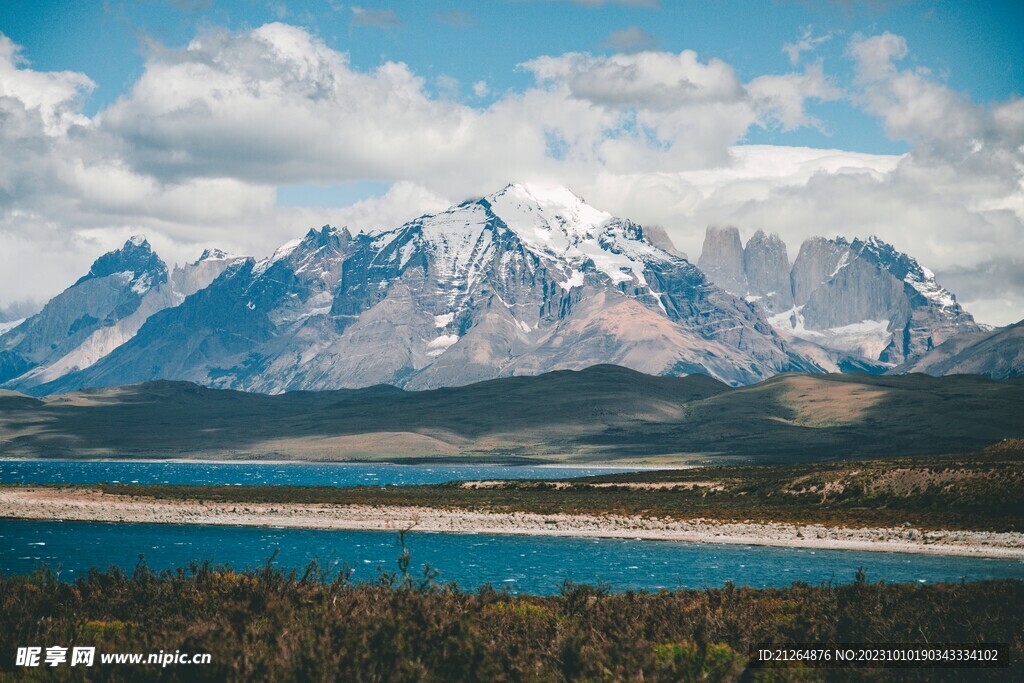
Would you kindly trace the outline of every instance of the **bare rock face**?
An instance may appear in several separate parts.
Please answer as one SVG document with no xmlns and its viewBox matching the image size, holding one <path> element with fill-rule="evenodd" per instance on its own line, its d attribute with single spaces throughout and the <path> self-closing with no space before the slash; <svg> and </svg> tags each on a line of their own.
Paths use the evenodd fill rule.
<svg viewBox="0 0 1024 683">
<path fill-rule="evenodd" d="M 741 251 L 738 230 L 709 228 L 700 262 L 714 282 L 737 296 L 742 296 L 765 312 L 774 328 L 785 335 L 839 353 L 847 367 L 883 368 L 909 363 L 952 337 L 981 329 L 959 305 L 954 296 L 935 281 L 934 275 L 910 256 L 873 237 L 866 240 L 816 237 L 804 241 L 793 264 L 790 268 L 785 245 L 778 236 L 757 231 Z M 824 357 L 807 351 L 807 345 L 799 345 L 804 356 Z M 737 266 L 737 253 L 742 255 L 742 267 Z"/>
<path fill-rule="evenodd" d="M 747 291 L 747 280 L 745 272 L 744 252 L 738 229 L 734 227 L 723 227 L 709 226 L 706 231 L 698 266 L 711 281 L 734 295 L 743 296 Z"/>
<path fill-rule="evenodd" d="M 813 291 L 829 280 L 850 257 L 849 245 L 843 238 L 827 239 L 823 237 L 812 237 L 802 244 L 790 274 L 793 305 L 800 306 L 805 304 Z"/>
<path fill-rule="evenodd" d="M 652 245 L 666 252 L 683 259 L 688 259 L 687 255 L 678 249 L 664 228 L 659 225 L 651 225 L 643 227 L 644 238 Z"/>
<path fill-rule="evenodd" d="M 906 304 L 900 303 L 889 318 L 893 335 L 890 343 L 879 357 L 881 361 L 897 364 L 916 359 L 947 340 L 960 334 L 975 332 L 981 329 L 970 314 L 961 307 L 953 294 L 938 284 L 933 273 L 909 255 L 874 237 L 864 241 L 858 239 L 851 242 L 851 250 L 857 258 L 873 265 L 880 271 L 890 275 L 901 283 Z"/>
<path fill-rule="evenodd" d="M 792 295 L 790 279 L 790 266 L 785 242 L 776 234 L 767 234 L 758 229 L 744 247 L 744 267 L 748 287 L 747 292 L 748 298 L 757 300 L 770 312 L 779 312 L 787 310 L 792 307 Z"/>
<path fill-rule="evenodd" d="M 786 246 L 777 234 L 767 234 L 759 229 L 744 246 L 735 227 L 720 228 L 709 226 L 706 232 L 703 250 L 698 265 L 714 283 L 733 294 L 744 298 L 769 314 L 779 313 L 792 307 L 792 289 L 790 281 L 790 266 Z"/>
<path fill-rule="evenodd" d="M 794 296 L 796 308 L 788 321 L 790 328 L 846 351 L 854 351 L 892 366 L 912 361 L 953 336 L 980 330 L 972 317 L 960 307 L 954 296 L 936 282 L 933 274 L 914 259 L 873 236 L 867 240 L 823 240 L 816 238 L 805 243 L 793 271 L 794 293 L 799 282 L 801 295 Z"/>
<path fill-rule="evenodd" d="M 810 293 L 801 311 L 806 328 L 814 330 L 821 330 L 851 325 L 867 320 L 888 320 L 895 317 L 905 319 L 909 314 L 910 304 L 905 295 L 903 282 L 863 259 L 853 258 L 831 277 Z"/>
</svg>

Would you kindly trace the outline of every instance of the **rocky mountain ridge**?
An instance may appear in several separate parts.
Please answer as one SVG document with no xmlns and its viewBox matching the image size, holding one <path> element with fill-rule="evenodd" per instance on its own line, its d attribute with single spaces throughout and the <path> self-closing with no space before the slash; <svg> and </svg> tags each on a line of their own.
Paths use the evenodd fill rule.
<svg viewBox="0 0 1024 683">
<path fill-rule="evenodd" d="M 792 266 L 780 238 L 759 232 L 743 247 L 737 229 L 709 229 L 699 268 L 674 249 L 662 228 L 649 229 L 594 208 L 564 187 L 512 184 L 497 192 L 387 230 L 357 233 L 325 226 L 287 243 L 268 258 L 233 257 L 210 249 L 194 263 L 169 271 L 143 238 L 132 238 L 120 249 L 100 257 L 87 274 L 38 313 L 0 336 L 0 386 L 38 395 L 163 379 L 264 393 L 354 388 L 384 384 L 415 390 L 454 386 L 496 378 L 613 364 L 654 375 L 704 374 L 733 386 L 755 383 L 781 372 L 878 372 L 908 364 L 952 336 L 980 329 L 933 276 L 910 257 L 877 240 L 812 239 L 805 242 Z"/>
<path fill-rule="evenodd" d="M 186 380 L 214 386 L 272 393 L 296 389 L 332 389 L 384 383 L 418 389 L 457 385 L 501 376 L 531 374 L 610 362 L 653 374 L 706 374 L 731 384 L 749 383 L 786 370 L 821 370 L 792 350 L 755 309 L 709 283 L 696 266 L 648 242 L 641 226 L 598 210 L 562 187 L 511 185 L 496 193 L 410 222 L 394 230 L 356 234 L 326 226 L 282 247 L 270 259 L 235 261 L 209 287 L 150 318 L 137 335 L 94 364 L 39 387 L 39 393 L 136 382 L 157 378 Z"/>
<path fill-rule="evenodd" d="M 711 279 L 733 293 L 759 305 L 778 332 L 891 367 L 912 362 L 953 336 L 980 331 L 982 327 L 958 304 L 954 295 L 937 283 L 934 274 L 911 257 L 875 237 L 855 239 L 812 237 L 803 243 L 794 262 L 790 265 L 785 244 L 778 236 L 757 231 L 744 247 L 737 228 L 708 228 L 699 263 Z"/>
<path fill-rule="evenodd" d="M 189 296 L 209 285 L 231 263 L 238 260 L 219 251 L 207 251 L 195 262 L 169 270 L 143 236 L 133 236 L 120 249 L 104 254 L 95 261 L 88 273 L 51 301 L 38 313 L 26 319 L 0 336 L 0 384 L 11 388 L 26 390 L 55 380 L 69 373 L 87 368 L 133 337 L 146 321 L 158 311 L 177 306 Z"/>
</svg>

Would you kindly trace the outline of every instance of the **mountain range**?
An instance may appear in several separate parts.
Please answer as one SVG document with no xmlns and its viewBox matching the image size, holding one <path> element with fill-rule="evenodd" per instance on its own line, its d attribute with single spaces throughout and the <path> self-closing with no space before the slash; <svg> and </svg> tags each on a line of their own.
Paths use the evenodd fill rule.
<svg viewBox="0 0 1024 683">
<path fill-rule="evenodd" d="M 327 225 L 283 246 L 262 260 L 208 251 L 194 263 L 170 269 L 140 236 L 98 259 L 88 273 L 35 314 L 0 336 L 0 386 L 37 395 L 165 379 L 263 393 L 354 388 L 386 384 L 414 390 L 461 385 L 496 378 L 613 363 L 652 375 L 704 374 L 731 386 L 752 384 L 782 372 L 903 371 L 948 341 L 986 333 L 917 260 L 878 240 L 813 239 L 805 243 L 791 266 L 781 239 L 759 232 L 743 247 L 736 229 L 709 229 L 698 266 L 676 250 L 663 229 L 643 227 L 594 208 L 564 187 L 512 184 L 495 193 L 410 222 L 395 229 L 354 234 Z M 1019 357 L 1002 370 L 1007 377 L 1021 372 Z"/>
</svg>

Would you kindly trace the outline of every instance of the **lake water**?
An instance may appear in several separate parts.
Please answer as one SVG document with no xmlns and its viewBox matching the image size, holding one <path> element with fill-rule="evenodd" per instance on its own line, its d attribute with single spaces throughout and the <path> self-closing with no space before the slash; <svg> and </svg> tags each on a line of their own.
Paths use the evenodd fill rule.
<svg viewBox="0 0 1024 683">
<path fill-rule="evenodd" d="M 535 466 L 346 464 L 342 463 L 309 464 L 299 463 L 277 464 L 250 463 L 156 462 L 122 461 L 52 461 L 0 460 L 0 483 L 33 484 L 81 484 L 114 483 L 208 485 L 239 485 L 368 486 L 431 484 L 460 480 L 564 478 L 633 471 L 627 468 Z"/>
<path fill-rule="evenodd" d="M 1002 578 L 1024 579 L 1024 562 L 1017 561 L 868 552 L 836 551 L 611 539 L 585 539 L 492 535 L 412 533 L 406 535 L 415 568 L 427 563 L 441 571 L 439 579 L 472 589 L 487 583 L 515 592 L 554 593 L 565 579 L 583 583 L 603 582 L 618 590 L 721 586 L 727 581 L 757 587 L 786 586 L 794 581 L 850 583 L 859 567 L 865 567 L 870 581 L 929 583 Z M 131 570 L 142 553 L 151 569 L 181 567 L 193 560 L 210 560 L 239 568 L 260 566 L 277 551 L 276 566 L 301 568 L 314 559 L 329 567 L 343 562 L 354 569 L 353 580 L 372 580 L 383 570 L 395 571 L 399 550 L 396 533 L 211 526 L 0 520 L 0 573 L 26 573 L 43 563 L 61 568 L 63 579 L 73 579 L 93 567 L 117 566 Z"/>
<path fill-rule="evenodd" d="M 565 580 L 589 583 L 605 582 L 615 589 L 648 589 L 719 586 L 727 581 L 758 587 L 788 585 L 794 581 L 848 583 L 859 567 L 867 568 L 869 579 L 896 582 L 932 582 L 1024 577 L 1024 562 L 970 558 L 628 540 L 553 538 L 523 536 L 409 533 L 407 542 L 417 567 L 427 563 L 441 571 L 439 579 L 472 589 L 487 583 L 517 592 L 551 593 Z M 141 553 L 153 569 L 182 567 L 194 560 L 229 564 L 237 568 L 260 566 L 277 551 L 277 566 L 302 568 L 314 558 L 326 566 L 345 564 L 354 569 L 354 580 L 373 580 L 383 570 L 395 570 L 399 552 L 396 533 L 203 526 L 0 520 L 0 573 L 25 573 L 44 563 L 62 570 L 62 577 L 71 579 L 93 567 L 134 567 Z M 295 464 L 39 461 L 0 461 L 0 483 L 137 483 L 141 484 L 381 486 L 437 483 L 456 480 L 519 478 L 564 478 L 630 470 L 626 469 L 504 466 L 459 466 L 366 464 Z"/>
</svg>

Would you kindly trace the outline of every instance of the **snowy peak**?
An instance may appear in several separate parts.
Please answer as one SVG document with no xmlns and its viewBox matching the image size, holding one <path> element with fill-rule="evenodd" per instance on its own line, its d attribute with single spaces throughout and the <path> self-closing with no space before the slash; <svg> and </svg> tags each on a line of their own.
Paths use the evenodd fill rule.
<svg viewBox="0 0 1024 683">
<path fill-rule="evenodd" d="M 119 275 L 125 280 L 124 284 L 128 285 L 138 294 L 143 294 L 151 288 L 166 281 L 168 272 L 166 264 L 153 252 L 150 245 L 144 236 L 138 235 L 128 239 L 120 249 L 107 252 L 96 260 L 92 265 L 89 272 L 75 283 L 76 286 L 88 280 L 107 277 L 113 275 Z"/>
<path fill-rule="evenodd" d="M 100 256 L 92 265 L 88 273 L 63 292 L 52 299 L 41 311 L 27 319 L 23 324 L 0 337 L 0 381 L 6 382 L 30 372 L 39 372 L 73 352 L 97 331 L 111 329 L 122 320 L 135 314 L 148 294 L 168 282 L 167 266 L 153 251 L 144 237 L 136 236 L 126 241 L 122 247 Z"/>
<path fill-rule="evenodd" d="M 612 220 L 612 215 L 589 205 L 580 197 L 563 186 L 528 184 L 510 184 L 500 191 L 485 198 L 492 211 L 523 238 L 530 242 L 548 243 L 558 232 L 569 240 L 594 238 L 602 226 Z"/>
<path fill-rule="evenodd" d="M 279 262 L 285 262 L 296 272 L 309 268 L 310 264 L 320 258 L 339 256 L 347 245 L 352 241 L 352 236 L 347 229 L 338 230 L 328 224 L 317 230 L 311 228 L 304 237 L 291 240 L 278 248 L 271 257 L 262 260 L 256 265 L 255 274 L 260 275 Z"/>
<path fill-rule="evenodd" d="M 327 226 L 312 230 L 261 260 L 231 260 L 223 252 L 207 251 L 197 263 L 175 271 L 170 284 L 133 299 L 116 277 L 98 278 L 88 287 L 109 286 L 131 303 L 110 315 L 106 307 L 84 319 L 75 304 L 60 305 L 62 329 L 75 329 L 74 335 L 53 354 L 49 336 L 19 347 L 8 376 L 41 392 L 157 379 L 187 379 L 217 386 L 272 392 L 293 389 L 327 389 L 387 383 L 418 388 L 456 385 L 500 376 L 613 363 L 657 374 L 707 373 L 731 383 L 750 382 L 777 372 L 818 367 L 790 350 L 757 310 L 715 286 L 685 259 L 655 245 L 639 225 L 595 208 L 565 187 L 522 183 L 382 232 L 352 234 Z M 95 272 L 126 273 L 125 263 L 152 253 L 142 240 L 99 260 Z"/>
<path fill-rule="evenodd" d="M 588 205 L 581 197 L 564 187 L 532 184 L 510 184 L 502 190 L 480 201 L 486 207 L 520 238 L 525 247 L 545 261 L 552 262 L 556 271 L 571 273 L 570 280 L 577 281 L 581 272 L 594 270 L 605 275 L 616 285 L 633 280 L 643 287 L 647 285 L 643 272 L 647 263 L 684 260 L 646 241 L 641 226 Z"/>
<path fill-rule="evenodd" d="M 919 263 L 916 259 L 874 236 L 870 236 L 866 241 L 855 239 L 850 245 L 851 251 L 857 255 L 865 258 L 909 285 L 926 300 L 943 308 L 953 308 L 957 306 L 955 296 L 937 283 L 934 273 Z"/>
<path fill-rule="evenodd" d="M 644 272 L 647 264 L 685 260 L 654 245 L 646 239 L 640 226 L 590 206 L 579 196 L 562 186 L 515 183 L 481 199 L 468 201 L 439 213 L 421 217 L 395 230 L 374 235 L 372 245 L 379 255 L 375 261 L 395 263 L 403 270 L 419 251 L 429 254 L 429 263 L 444 282 L 468 291 L 498 248 L 509 259 L 506 231 L 513 234 L 513 240 L 559 278 L 559 285 L 565 290 L 582 285 L 586 271 L 602 274 L 616 286 L 633 280 L 641 287 L 647 287 Z"/>
<path fill-rule="evenodd" d="M 210 248 L 204 250 L 197 261 L 192 265 L 207 261 L 215 261 L 228 260 L 234 258 L 233 256 L 217 248 L 209 249 Z"/>
</svg>

